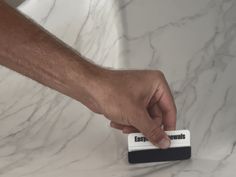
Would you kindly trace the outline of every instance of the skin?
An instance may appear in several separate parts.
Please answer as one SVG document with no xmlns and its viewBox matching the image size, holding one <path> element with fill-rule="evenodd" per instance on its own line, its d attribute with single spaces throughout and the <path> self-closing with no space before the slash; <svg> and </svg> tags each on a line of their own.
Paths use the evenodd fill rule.
<svg viewBox="0 0 236 177">
<path fill-rule="evenodd" d="M 174 130 L 176 127 L 176 107 L 170 90 L 167 82 L 162 72 L 157 70 L 114 70 L 98 66 L 77 53 L 51 35 L 2 1 L 0 0 L 0 64 L 26 76 L 37 81 L 42 84 L 56 90 L 81 102 L 94 112 L 102 114 L 111 121 L 110 123 L 111 127 L 121 130 L 123 133 L 142 132 L 153 144 L 162 148 L 168 148 L 170 144 L 170 140 L 163 130 Z"/>
</svg>

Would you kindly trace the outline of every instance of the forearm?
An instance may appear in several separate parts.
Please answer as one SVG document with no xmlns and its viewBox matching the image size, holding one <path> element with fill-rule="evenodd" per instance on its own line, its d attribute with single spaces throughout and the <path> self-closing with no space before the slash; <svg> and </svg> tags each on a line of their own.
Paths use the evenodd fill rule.
<svg viewBox="0 0 236 177">
<path fill-rule="evenodd" d="M 167 148 L 170 144 L 170 140 L 163 130 L 162 127 L 166 130 L 170 130 L 175 129 L 176 123 L 176 110 L 173 98 L 164 75 L 159 71 L 135 71 L 113 70 L 103 69 L 85 60 L 70 49 L 65 47 L 59 42 L 44 31 L 5 4 L 0 0 L 0 64 L 12 69 L 44 84 L 82 102 L 92 110 L 105 116 L 110 119 L 113 127 L 122 130 L 127 133 L 135 132 L 139 130 L 154 144 L 162 148 Z"/>
<path fill-rule="evenodd" d="M 96 66 L 85 60 L 70 49 L 59 42 L 54 38 L 29 20 L 13 9 L 8 6 L 4 2 L 0 1 L 0 64 L 31 78 L 43 84 L 59 91 L 82 102 L 84 101 L 84 96 L 89 92 L 89 88 L 93 88 L 93 85 L 99 75 L 101 70 Z"/>
</svg>

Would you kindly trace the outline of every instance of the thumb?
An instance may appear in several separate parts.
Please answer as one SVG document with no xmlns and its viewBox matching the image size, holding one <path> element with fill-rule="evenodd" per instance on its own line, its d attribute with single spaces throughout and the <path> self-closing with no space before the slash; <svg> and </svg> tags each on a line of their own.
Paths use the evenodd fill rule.
<svg viewBox="0 0 236 177">
<path fill-rule="evenodd" d="M 169 147 L 170 145 L 170 140 L 168 136 L 160 126 L 160 124 L 157 124 L 149 115 L 147 111 L 144 111 L 140 113 L 136 119 L 132 123 L 136 128 L 140 130 L 149 141 L 156 146 L 157 146 L 162 149 L 165 149 Z"/>
</svg>

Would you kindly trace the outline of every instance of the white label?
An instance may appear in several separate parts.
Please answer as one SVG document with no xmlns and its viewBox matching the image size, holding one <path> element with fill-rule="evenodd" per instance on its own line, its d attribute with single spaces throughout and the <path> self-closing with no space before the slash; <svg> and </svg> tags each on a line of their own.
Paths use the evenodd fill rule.
<svg viewBox="0 0 236 177">
<path fill-rule="evenodd" d="M 129 152 L 133 151 L 142 150 L 153 149 L 157 149 L 159 148 L 155 146 L 146 138 L 145 138 L 143 134 L 139 133 L 133 133 L 128 135 L 128 150 Z M 171 143 L 170 148 L 179 147 L 185 147 L 190 146 L 190 134 L 189 130 L 177 130 L 173 131 L 166 131 L 167 135 L 170 137 L 171 141 Z"/>
</svg>

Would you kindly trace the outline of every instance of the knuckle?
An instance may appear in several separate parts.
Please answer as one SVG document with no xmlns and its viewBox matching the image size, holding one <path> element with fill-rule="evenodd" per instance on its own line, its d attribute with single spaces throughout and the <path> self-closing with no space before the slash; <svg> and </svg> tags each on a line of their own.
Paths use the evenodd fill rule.
<svg viewBox="0 0 236 177">
<path fill-rule="evenodd" d="M 131 125 L 130 122 L 130 121 L 126 114 L 122 112 L 121 113 L 121 122 L 126 125 Z"/>
<path fill-rule="evenodd" d="M 165 76 L 163 72 L 159 70 L 158 69 L 157 74 L 160 78 L 165 78 Z"/>
<path fill-rule="evenodd" d="M 157 70 L 154 75 L 157 80 L 158 80 L 159 84 L 162 84 L 160 85 L 165 84 L 165 79 L 166 81 L 164 73 L 162 71 L 158 70 Z"/>
</svg>

